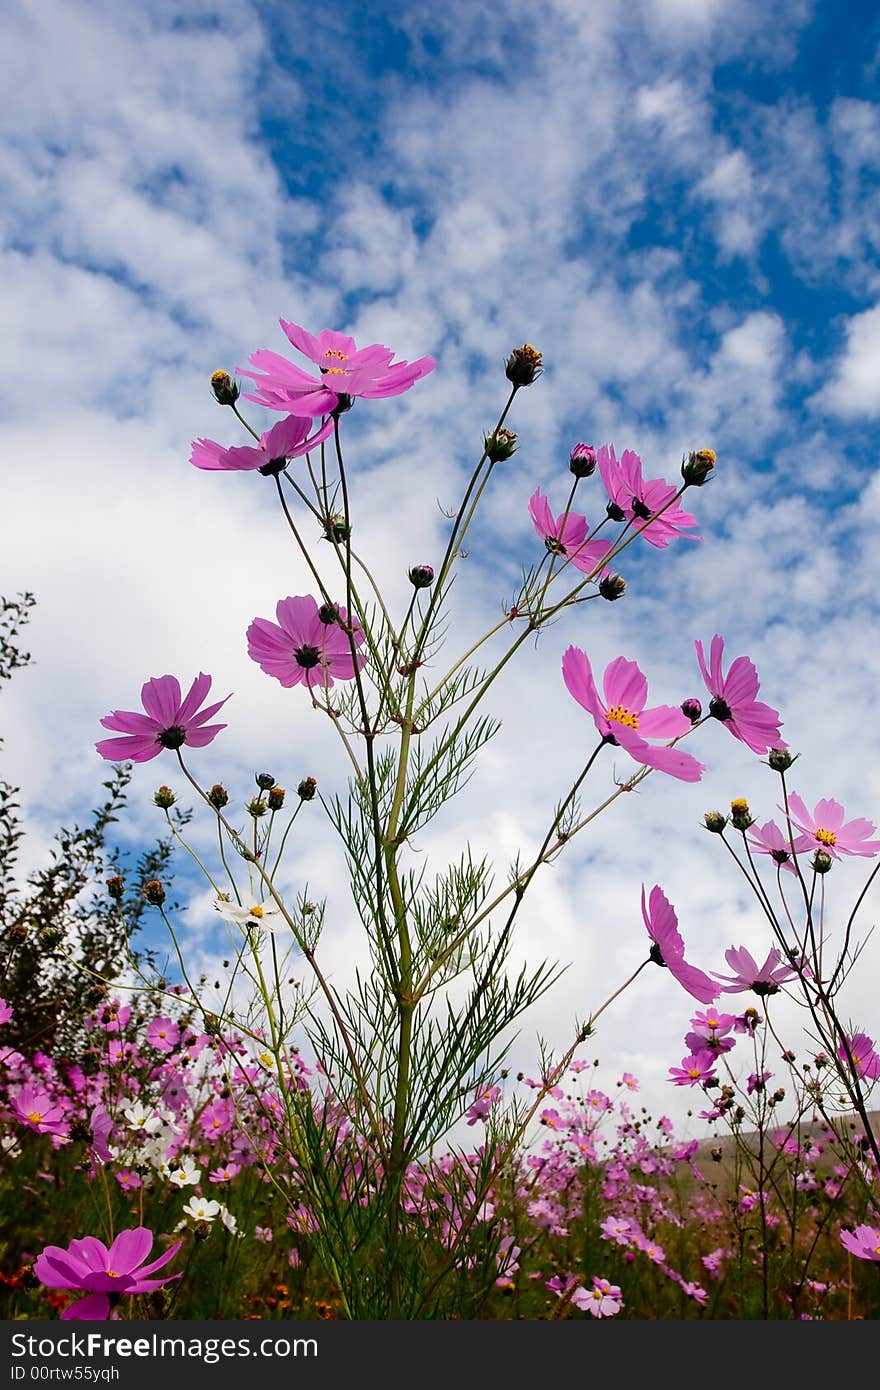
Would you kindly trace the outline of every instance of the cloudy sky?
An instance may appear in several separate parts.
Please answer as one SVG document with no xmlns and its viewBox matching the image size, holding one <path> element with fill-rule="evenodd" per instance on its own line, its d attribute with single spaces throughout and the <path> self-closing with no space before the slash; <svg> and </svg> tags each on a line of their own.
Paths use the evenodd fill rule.
<svg viewBox="0 0 880 1390">
<path fill-rule="evenodd" d="M 30 829 L 27 862 L 38 862 L 60 821 L 84 815 L 102 793 L 98 719 L 112 708 L 133 708 L 149 675 L 212 673 L 230 728 L 192 763 L 207 784 L 222 779 L 241 805 L 264 767 L 287 787 L 311 773 L 328 793 L 344 787 L 345 765 L 327 723 L 247 660 L 243 633 L 252 618 L 311 585 L 262 477 L 199 473 L 187 461 L 194 436 L 246 442 L 209 393 L 210 371 L 240 366 L 257 347 L 286 348 L 278 316 L 438 360 L 437 370 L 403 397 L 360 403 L 344 420 L 357 545 L 402 613 L 410 564 L 439 560 L 451 508 L 505 397 L 504 357 L 525 340 L 544 350 L 546 373 L 514 406 L 518 453 L 497 472 L 457 580 L 449 661 L 497 617 L 521 570 L 541 556 L 526 507 L 537 484 L 563 510 L 569 448 L 579 440 L 637 449 L 650 476 L 675 476 L 683 451 L 711 445 L 719 476 L 692 499 L 704 540 L 626 552 L 624 601 L 585 605 L 522 650 L 492 698 L 505 725 L 467 791 L 414 847 L 438 868 L 465 844 L 492 856 L 502 883 L 512 856 L 538 847 L 554 808 L 593 747 L 593 727 L 560 682 L 560 653 L 573 642 L 600 668 L 619 653 L 640 663 L 657 704 L 701 693 L 692 642 L 724 634 L 730 655 L 750 653 L 799 759 L 793 783 L 808 803 L 833 795 L 854 815 L 880 821 L 876 426 L 880 410 L 880 106 L 876 99 L 880 34 L 876 5 L 825 0 L 545 0 L 373 3 L 316 9 L 297 0 L 146 0 L 135 7 L 102 0 L 9 0 L 4 28 L 1 159 L 3 502 L 0 593 L 34 590 L 39 601 L 26 641 L 36 661 L 3 692 L 3 776 L 21 786 Z M 659 881 L 675 904 L 694 963 L 721 970 L 726 946 L 770 947 L 758 909 L 700 817 L 744 794 L 761 821 L 775 815 L 776 776 L 718 725 L 701 731 L 693 749 L 710 770 L 696 787 L 652 775 L 636 795 L 621 798 L 538 882 L 520 917 L 517 958 L 568 963 L 558 989 L 525 1020 L 513 1064 L 533 1068 L 538 1033 L 556 1049 L 645 956 L 639 888 Z M 690 1003 L 664 971 L 652 970 L 604 1017 L 593 1047 L 609 1087 L 624 1069 L 642 1077 L 645 1104 L 681 1119 L 694 1098 L 663 1079 L 682 1056 Z M 287 883 L 330 898 L 323 959 L 340 983 L 358 952 L 357 928 L 339 883 L 341 856 L 316 806 L 288 861 Z M 151 792 L 175 772 L 173 760 L 138 768 L 123 838 L 136 847 L 160 829 Z M 877 1037 L 875 944 L 850 980 L 844 1011 Z M 196 962 L 224 950 L 204 892 L 181 923 Z M 865 872 L 844 864 L 829 879 L 829 922 L 839 934 Z M 596 805 L 628 765 L 606 755 L 584 801 Z M 595 477 L 581 505 L 595 521 L 605 506 Z M 797 1047 L 799 1014 L 781 1006 Z M 876 918 L 870 896 L 859 919 L 866 931 Z"/>
</svg>

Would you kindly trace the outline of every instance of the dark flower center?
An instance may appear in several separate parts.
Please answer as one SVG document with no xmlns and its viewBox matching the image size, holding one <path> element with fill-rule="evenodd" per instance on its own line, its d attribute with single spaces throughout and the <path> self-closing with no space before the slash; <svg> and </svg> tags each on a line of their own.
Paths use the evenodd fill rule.
<svg viewBox="0 0 880 1390">
<path fill-rule="evenodd" d="M 258 472 L 264 476 L 277 476 L 287 467 L 287 459 L 283 457 L 270 460 L 258 468 Z"/>
<path fill-rule="evenodd" d="M 621 522 L 626 519 L 626 515 L 623 509 L 613 502 L 609 502 L 606 509 L 607 515 L 609 518 L 617 522 Z"/>
<path fill-rule="evenodd" d="M 662 967 L 666 968 L 666 964 L 659 947 L 657 943 L 653 943 L 649 953 L 649 959 L 654 963 Z"/>
<path fill-rule="evenodd" d="M 721 721 L 728 720 L 732 717 L 732 711 L 728 703 L 720 697 L 716 696 L 709 704 L 709 714 L 713 717 Z"/>
<path fill-rule="evenodd" d="M 304 669 L 311 669 L 318 665 L 320 658 L 320 652 L 319 648 L 309 645 L 305 645 L 294 650 L 294 657 L 298 665 Z"/>
<path fill-rule="evenodd" d="M 752 990 L 760 997 L 764 997 L 779 992 L 779 986 L 773 982 L 767 981 L 754 981 L 751 986 Z"/>
<path fill-rule="evenodd" d="M 633 498 L 632 504 L 632 511 L 635 516 L 647 521 L 651 518 L 652 514 L 650 510 L 642 500 L 637 498 Z"/>
<path fill-rule="evenodd" d="M 172 726 L 163 730 L 158 734 L 157 739 L 161 746 L 167 749 L 174 750 L 178 749 L 185 743 L 186 731 L 182 726 Z"/>
</svg>

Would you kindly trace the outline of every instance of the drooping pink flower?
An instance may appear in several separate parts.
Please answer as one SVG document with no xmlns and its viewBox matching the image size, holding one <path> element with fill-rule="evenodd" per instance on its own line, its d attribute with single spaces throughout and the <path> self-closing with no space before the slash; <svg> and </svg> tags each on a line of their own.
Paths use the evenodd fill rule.
<svg viewBox="0 0 880 1390">
<path fill-rule="evenodd" d="M 182 698 L 180 685 L 176 677 L 169 675 L 147 681 L 142 688 L 141 697 L 145 713 L 116 710 L 101 720 L 101 726 L 125 736 L 100 741 L 95 746 L 101 757 L 110 760 L 148 761 L 167 749 L 176 750 L 185 745 L 199 748 L 208 745 L 226 725 L 207 723 L 231 696 L 200 709 L 212 683 L 211 676 L 201 673 L 193 682 L 186 696 Z"/>
<path fill-rule="evenodd" d="M 870 1080 L 880 1080 L 880 1058 L 875 1049 L 873 1039 L 864 1033 L 859 1032 L 847 1037 L 849 1052 L 852 1058 L 852 1066 L 857 1076 Z M 842 1042 L 838 1048 L 838 1057 L 847 1068 L 850 1064 L 845 1046 Z"/>
<path fill-rule="evenodd" d="M 538 487 L 529 501 L 529 510 L 536 531 L 551 553 L 565 558 L 576 568 L 587 575 L 594 572 L 597 579 L 611 573 L 609 566 L 597 568 L 613 546 L 613 542 L 605 540 L 587 540 L 588 528 L 586 518 L 576 512 L 562 513 L 555 520 L 547 498 Z"/>
<path fill-rule="evenodd" d="M 772 947 L 760 968 L 746 947 L 732 947 L 725 951 L 725 958 L 733 973 L 730 977 L 712 971 L 713 976 L 722 983 L 721 993 L 729 993 L 752 990 L 761 997 L 776 993 L 782 985 L 797 977 L 801 971 L 792 964 L 781 964 L 783 958 L 782 951 L 777 947 Z"/>
<path fill-rule="evenodd" d="M 880 851 L 880 840 L 869 839 L 877 827 L 868 820 L 860 818 L 844 823 L 845 808 L 834 799 L 819 799 L 812 814 L 796 792 L 790 792 L 788 797 L 792 823 L 803 833 L 793 841 L 796 852 L 819 849 L 837 860 L 846 855 L 873 857 Z"/>
<path fill-rule="evenodd" d="M 147 1278 L 170 1261 L 180 1248 L 181 1240 L 148 1265 L 144 1263 L 153 1245 L 153 1233 L 144 1226 L 120 1232 L 109 1248 L 97 1238 L 92 1236 L 72 1240 L 66 1250 L 52 1245 L 46 1247 L 34 1262 L 34 1275 L 48 1288 L 80 1291 L 89 1296 L 68 1307 L 61 1315 L 62 1320 L 105 1320 L 110 1312 L 110 1294 L 137 1294 L 151 1292 L 182 1275 L 174 1274 L 158 1279 Z"/>
<path fill-rule="evenodd" d="M 772 748 L 784 750 L 787 746 L 782 740 L 779 732 L 781 721 L 778 711 L 755 699 L 759 688 L 759 679 L 754 665 L 747 657 L 741 656 L 734 659 L 726 676 L 722 672 L 722 660 L 725 640 L 717 634 L 711 640 L 709 664 L 707 668 L 701 641 L 694 641 L 697 657 L 703 680 L 713 698 L 709 706 L 709 713 L 726 725 L 732 734 L 755 752 L 762 754 Z"/>
<path fill-rule="evenodd" d="M 275 677 L 286 689 L 302 683 L 310 688 L 331 689 L 336 681 L 352 679 L 355 673 L 349 636 L 343 629 L 349 622 L 347 611 L 338 605 L 319 605 L 313 596 L 286 597 L 276 604 L 277 624 L 256 617 L 247 629 L 248 653 L 266 674 Z M 364 643 L 364 631 L 354 619 L 353 638 L 356 647 Z M 367 656 L 358 654 L 357 669 L 362 669 Z"/>
<path fill-rule="evenodd" d="M 256 446 L 234 446 L 228 448 L 210 439 L 202 438 L 193 441 L 190 461 L 194 466 L 207 471 L 231 471 L 258 470 L 266 476 L 280 473 L 288 462 L 308 452 L 326 439 L 333 431 L 333 420 L 329 419 L 309 437 L 311 416 L 290 415 L 261 436 Z"/>
<path fill-rule="evenodd" d="M 38 1133 L 50 1135 L 65 1139 L 69 1136 L 69 1127 L 65 1119 L 63 1107 L 43 1088 L 26 1085 L 17 1093 L 9 1098 L 10 1105 L 20 1123 Z"/>
<path fill-rule="evenodd" d="M 392 361 L 394 352 L 377 343 L 358 350 L 354 338 L 331 330 L 323 330 L 316 338 L 299 326 L 281 319 L 281 326 L 291 343 L 320 367 L 320 377 L 311 375 L 280 354 L 262 348 L 247 359 L 258 370 L 237 369 L 257 383 L 257 391 L 245 394 L 245 398 L 272 409 L 292 411 L 299 415 L 314 417 L 332 413 L 355 397 L 384 398 L 402 393 L 437 366 L 435 359 L 425 356 L 412 363 Z"/>
<path fill-rule="evenodd" d="M 839 1234 L 841 1243 L 847 1251 L 857 1258 L 872 1261 L 880 1261 L 880 1228 L 870 1226 L 864 1224 L 858 1226 L 852 1231 L 841 1230 Z"/>
<path fill-rule="evenodd" d="M 589 661 L 584 651 L 571 645 L 564 654 L 562 664 L 563 678 L 570 693 L 593 717 L 597 729 L 605 741 L 620 746 L 638 762 L 688 782 L 698 782 L 706 768 L 692 756 L 675 748 L 649 745 L 646 738 L 678 738 L 693 726 L 678 707 L 664 706 L 646 709 L 647 681 L 636 663 L 618 656 L 606 669 L 603 679 L 604 701 L 598 694 Z"/>
<path fill-rule="evenodd" d="M 696 518 L 675 504 L 668 505 L 678 489 L 661 478 L 647 480 L 643 479 L 641 459 L 631 450 L 624 450 L 618 461 L 612 443 L 598 449 L 597 465 L 609 499 L 609 515 L 616 520 L 633 522 L 642 538 L 657 548 L 666 548 L 672 540 L 683 536 L 687 539 L 702 540 L 700 536 L 686 536 L 686 531 L 697 525 Z"/>
<path fill-rule="evenodd" d="M 746 832 L 746 838 L 753 852 L 770 855 L 777 866 L 792 874 L 796 873 L 792 858 L 791 845 L 780 828 L 772 821 L 768 821 L 763 826 L 751 825 Z"/>
<path fill-rule="evenodd" d="M 669 1067 L 669 1076 L 672 1084 L 694 1086 L 702 1084 L 706 1081 L 715 1079 L 715 1073 L 712 1066 L 712 1060 L 704 1054 L 696 1056 L 692 1055 L 682 1059 L 681 1068 Z"/>
<path fill-rule="evenodd" d="M 678 930 L 677 914 L 659 886 L 655 884 L 647 904 L 643 884 L 641 898 L 642 914 L 648 934 L 653 943 L 650 954 L 652 960 L 657 964 L 666 967 L 687 992 L 704 1004 L 708 1004 L 717 998 L 720 991 L 707 974 L 685 961 L 683 940 Z"/>
</svg>

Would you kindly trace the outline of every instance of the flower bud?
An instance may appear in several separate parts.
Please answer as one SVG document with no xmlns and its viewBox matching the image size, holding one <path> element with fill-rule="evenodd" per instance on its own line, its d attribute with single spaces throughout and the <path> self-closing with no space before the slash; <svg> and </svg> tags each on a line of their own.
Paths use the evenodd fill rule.
<svg viewBox="0 0 880 1390">
<path fill-rule="evenodd" d="M 154 878 L 146 881 L 143 885 L 142 894 L 148 903 L 155 906 L 160 906 L 164 903 L 166 896 L 164 888 L 160 880 Z"/>
<path fill-rule="evenodd" d="M 123 898 L 125 891 L 125 881 L 122 875 L 117 874 L 106 880 L 106 886 L 110 897 L 118 901 Z"/>
<path fill-rule="evenodd" d="M 324 537 L 341 545 L 350 537 L 351 530 L 343 514 L 336 513 L 329 516 L 324 524 Z"/>
<path fill-rule="evenodd" d="M 507 378 L 517 389 L 533 383 L 542 372 L 542 353 L 530 344 L 525 344 L 521 347 L 515 348 L 506 362 L 505 371 Z"/>
<path fill-rule="evenodd" d="M 211 387 L 216 400 L 220 405 L 233 406 L 240 395 L 240 389 L 225 370 L 216 370 L 211 377 Z"/>
<path fill-rule="evenodd" d="M 768 759 L 768 763 L 771 768 L 779 772 L 787 771 L 792 765 L 798 755 L 793 755 L 786 749 L 774 749 L 769 750 Z"/>
<path fill-rule="evenodd" d="M 610 575 L 601 579 L 598 586 L 598 591 L 601 596 L 608 601 L 614 601 L 620 598 L 624 593 L 626 589 L 626 581 L 619 575 Z"/>
<path fill-rule="evenodd" d="M 434 571 L 432 566 L 428 565 L 417 565 L 410 569 L 408 575 L 410 581 L 416 589 L 426 588 L 430 586 L 434 578 Z"/>
<path fill-rule="evenodd" d="M 704 820 L 707 830 L 713 833 L 721 834 L 724 830 L 727 824 L 727 817 L 716 810 L 705 813 Z"/>
<path fill-rule="evenodd" d="M 267 799 L 270 810 L 275 811 L 282 809 L 284 802 L 286 793 L 284 789 L 279 786 L 273 786 L 268 791 L 268 795 Z"/>
<path fill-rule="evenodd" d="M 748 802 L 745 798 L 736 798 L 730 802 L 731 822 L 735 829 L 742 831 L 746 830 L 755 823 L 750 813 Z"/>
<path fill-rule="evenodd" d="M 593 446 L 582 443 L 577 443 L 570 453 L 569 468 L 572 474 L 579 479 L 583 479 L 592 475 L 595 470 L 597 462 L 597 451 Z"/>
<path fill-rule="evenodd" d="M 259 789 L 263 791 L 267 791 L 273 787 L 275 783 L 274 775 L 265 772 L 256 775 L 255 780 Z"/>
<path fill-rule="evenodd" d="M 176 803 L 176 797 L 172 789 L 165 785 L 159 787 L 154 795 L 154 804 L 163 809 L 168 809 Z"/>
<path fill-rule="evenodd" d="M 685 716 L 694 724 L 699 720 L 702 714 L 702 706 L 700 700 L 694 697 L 690 697 L 683 701 L 680 707 Z"/>
<path fill-rule="evenodd" d="M 682 461 L 681 474 L 686 486 L 703 486 L 714 470 L 716 459 L 715 451 L 708 449 L 703 449 L 691 453 Z"/>
<path fill-rule="evenodd" d="M 302 801 L 311 801 L 315 796 L 317 788 L 317 784 L 316 779 L 310 776 L 302 780 L 297 787 L 297 793 Z"/>
<path fill-rule="evenodd" d="M 336 606 L 331 603 L 323 603 L 318 610 L 318 617 L 320 622 L 325 626 L 329 626 L 338 623 L 340 615 Z"/>
<path fill-rule="evenodd" d="M 510 458 L 517 448 L 517 434 L 501 426 L 491 433 L 483 436 L 485 454 L 489 461 L 493 463 L 503 462 Z"/>
<path fill-rule="evenodd" d="M 822 850 L 816 850 L 811 862 L 813 870 L 818 874 L 823 875 L 830 871 L 833 862 L 831 856 Z"/>
<path fill-rule="evenodd" d="M 247 810 L 249 815 L 256 819 L 265 815 L 267 808 L 266 802 L 260 797 L 255 797 L 248 803 Z"/>
<path fill-rule="evenodd" d="M 215 809 L 220 810 L 228 804 L 229 798 L 228 794 L 222 784 L 214 784 L 211 788 L 208 794 L 208 800 Z"/>
</svg>

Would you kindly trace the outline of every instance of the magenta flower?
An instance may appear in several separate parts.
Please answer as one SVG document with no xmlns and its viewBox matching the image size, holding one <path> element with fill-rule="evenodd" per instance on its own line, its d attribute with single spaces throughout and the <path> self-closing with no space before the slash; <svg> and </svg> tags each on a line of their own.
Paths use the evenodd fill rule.
<svg viewBox="0 0 880 1390">
<path fill-rule="evenodd" d="M 310 417 L 290 415 L 261 436 L 257 446 L 237 446 L 226 448 L 213 440 L 201 438 L 193 441 L 190 463 L 201 469 L 215 471 L 250 470 L 258 469 L 264 475 L 278 474 L 289 461 L 306 453 L 327 438 L 333 431 L 333 421 L 329 420 L 309 437 Z"/>
<path fill-rule="evenodd" d="M 588 1290 L 582 1286 L 577 1287 L 571 1297 L 571 1304 L 583 1311 L 588 1311 L 595 1317 L 614 1316 L 624 1304 L 620 1287 L 612 1284 L 604 1278 L 593 1276 L 593 1288 Z"/>
<path fill-rule="evenodd" d="M 841 1230 L 839 1234 L 841 1243 L 848 1252 L 860 1259 L 875 1261 L 880 1261 L 880 1228 L 873 1227 L 866 1225 L 859 1225 L 852 1232 Z"/>
<path fill-rule="evenodd" d="M 230 697 L 200 709 L 212 683 L 211 676 L 201 673 L 193 682 L 185 698 L 181 698 L 181 689 L 177 678 L 169 675 L 147 681 L 142 688 L 141 697 L 146 714 L 116 710 L 100 721 L 103 728 L 121 733 L 124 737 L 102 740 L 95 745 L 100 755 L 109 760 L 149 761 L 165 749 L 178 750 L 183 746 L 204 747 L 227 725 L 207 723 Z"/>
<path fill-rule="evenodd" d="M 759 967 L 749 951 L 743 947 L 737 948 L 731 947 L 725 953 L 725 958 L 734 975 L 725 976 L 713 971 L 715 978 L 722 982 L 721 993 L 751 990 L 762 997 L 778 992 L 781 985 L 798 976 L 801 971 L 792 964 L 782 965 L 782 951 L 777 947 L 771 948 L 764 963 Z"/>
<path fill-rule="evenodd" d="M 682 1059 L 681 1068 L 669 1067 L 669 1075 L 671 1083 L 680 1086 L 686 1085 L 693 1086 L 702 1084 L 706 1081 L 715 1079 L 715 1073 L 713 1069 L 713 1060 L 704 1054 L 692 1055 Z"/>
<path fill-rule="evenodd" d="M 635 663 L 619 657 L 606 668 L 603 679 L 604 700 L 599 697 L 588 658 L 581 649 L 571 646 L 564 654 L 562 664 L 563 677 L 570 693 L 593 717 L 597 729 L 605 742 L 621 746 L 636 761 L 688 782 L 698 782 L 706 767 L 689 754 L 670 747 L 648 745 L 646 738 L 678 738 L 693 726 L 679 708 L 664 705 L 646 710 L 647 680 Z"/>
<path fill-rule="evenodd" d="M 5 999 L 0 998 L 0 1025 L 4 1024 L 12 1019 L 14 1012 L 12 1006 L 7 1003 Z"/>
<path fill-rule="evenodd" d="M 110 1315 L 110 1294 L 132 1295 L 151 1292 L 182 1275 L 178 1273 L 158 1279 L 146 1278 L 170 1261 L 183 1243 L 179 1241 L 150 1264 L 144 1263 L 153 1245 L 153 1233 L 144 1226 L 120 1232 L 109 1249 L 98 1238 L 89 1236 L 71 1241 L 67 1250 L 54 1246 L 47 1246 L 34 1263 L 34 1274 L 47 1288 L 77 1290 L 87 1295 L 66 1309 L 61 1315 L 62 1320 L 104 1320 Z"/>
<path fill-rule="evenodd" d="M 582 573 L 591 574 L 596 570 L 596 579 L 612 573 L 609 567 L 597 568 L 613 546 L 613 542 L 602 540 L 587 541 L 588 525 L 585 517 L 576 513 L 561 513 L 555 521 L 548 500 L 538 487 L 530 499 L 529 510 L 537 533 L 543 539 L 549 553 L 565 557 Z"/>
<path fill-rule="evenodd" d="M 478 1122 L 486 1120 L 492 1108 L 501 1098 L 502 1092 L 500 1086 L 484 1086 L 476 1090 L 473 1102 L 466 1112 L 467 1123 L 470 1127 Z"/>
<path fill-rule="evenodd" d="M 646 904 L 645 889 L 643 884 L 641 901 L 643 917 L 648 934 L 653 943 L 649 957 L 657 964 L 666 967 L 687 992 L 704 1004 L 708 1004 L 718 997 L 720 990 L 705 973 L 685 961 L 683 940 L 678 930 L 678 920 L 674 909 L 659 886 L 655 885 Z"/>
<path fill-rule="evenodd" d="M 872 857 L 880 851 L 880 840 L 868 839 L 876 830 L 875 824 L 860 818 L 844 823 L 844 807 L 832 799 L 820 799 L 811 815 L 802 799 L 793 791 L 788 795 L 792 823 L 803 833 L 793 842 L 797 853 L 818 848 L 838 860 L 844 855 Z"/>
<path fill-rule="evenodd" d="M 722 673 L 723 638 L 716 634 L 712 639 L 710 650 L 710 663 L 707 669 L 702 643 L 697 639 L 695 646 L 699 665 L 706 686 L 713 698 L 709 706 L 709 713 L 725 724 L 732 734 L 757 753 L 766 753 L 770 748 L 783 749 L 787 747 L 779 735 L 781 720 L 778 712 L 755 698 L 759 688 L 759 680 L 753 663 L 743 655 L 732 662 L 726 677 Z"/>
<path fill-rule="evenodd" d="M 55 1101 L 45 1089 L 25 1084 L 17 1094 L 9 1098 L 10 1105 L 17 1118 L 22 1124 L 38 1133 L 52 1135 L 65 1140 L 69 1135 L 69 1128 L 65 1120 L 63 1107 Z"/>
<path fill-rule="evenodd" d="M 281 327 L 293 345 L 320 367 L 320 376 L 312 376 L 281 355 L 266 349 L 257 350 L 248 360 L 258 371 L 239 370 L 257 383 L 258 389 L 244 398 L 273 409 L 294 411 L 297 415 L 313 417 L 333 413 L 340 405 L 347 406 L 353 397 L 382 398 L 402 393 L 436 366 L 435 358 L 423 357 L 412 363 L 392 362 L 393 352 L 377 343 L 359 350 L 353 338 L 331 330 L 323 330 L 316 338 L 297 325 L 281 319 Z"/>
<path fill-rule="evenodd" d="M 277 624 L 256 617 L 247 629 L 248 653 L 265 673 L 277 679 L 287 689 L 303 682 L 308 688 L 331 689 L 335 680 L 353 679 L 355 673 L 350 638 L 342 629 L 349 621 L 347 611 L 338 605 L 321 605 L 311 596 L 286 597 L 276 604 Z M 353 639 L 356 647 L 364 642 L 364 631 L 355 619 L 353 626 Z M 357 670 L 366 664 L 366 655 L 357 655 Z"/>
<path fill-rule="evenodd" d="M 697 524 L 696 519 L 676 504 L 668 505 L 677 492 L 676 487 L 661 479 L 645 480 L 642 476 L 642 467 L 640 457 L 631 450 L 624 450 L 619 461 L 616 456 L 613 444 L 601 446 L 597 455 L 597 465 L 609 499 L 608 515 L 615 520 L 633 522 L 642 538 L 657 548 L 666 548 L 673 539 L 684 535 L 685 531 Z M 685 536 L 689 539 L 702 540 L 699 536 Z M 665 507 L 662 515 L 654 516 Z"/>
<path fill-rule="evenodd" d="M 173 1051 L 180 1039 L 180 1029 L 177 1023 L 166 1017 L 157 1017 L 150 1024 L 147 1030 L 146 1041 L 157 1050 L 164 1053 L 169 1053 Z"/>
<path fill-rule="evenodd" d="M 847 1037 L 853 1068 L 857 1076 L 870 1080 L 880 1080 L 880 1057 L 875 1050 L 873 1039 L 863 1033 L 856 1033 Z M 850 1065 L 846 1049 L 842 1042 L 838 1048 L 838 1057 L 846 1067 Z"/>
<path fill-rule="evenodd" d="M 796 871 L 792 862 L 791 845 L 780 828 L 772 821 L 768 821 L 762 826 L 753 825 L 746 831 L 746 837 L 752 852 L 770 855 L 776 865 L 794 875 Z"/>
</svg>

